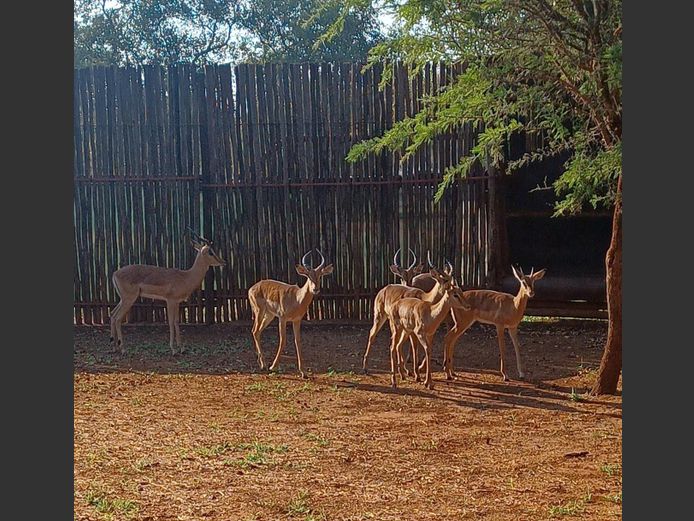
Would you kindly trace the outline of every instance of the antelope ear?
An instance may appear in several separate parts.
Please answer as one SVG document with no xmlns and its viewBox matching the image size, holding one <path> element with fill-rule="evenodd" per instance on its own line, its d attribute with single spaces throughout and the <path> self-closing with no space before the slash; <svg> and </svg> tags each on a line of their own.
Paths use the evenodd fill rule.
<svg viewBox="0 0 694 521">
<path fill-rule="evenodd" d="M 328 275 L 332 273 L 333 271 L 333 264 L 330 264 L 322 268 L 321 273 L 323 275 Z"/>
<path fill-rule="evenodd" d="M 296 264 L 296 270 L 298 274 L 304 276 L 308 276 L 308 271 L 304 266 L 300 264 Z"/>
<path fill-rule="evenodd" d="M 536 280 L 543 278 L 546 272 L 546 269 L 543 269 L 539 271 L 534 273 L 533 275 L 533 279 Z"/>
<path fill-rule="evenodd" d="M 393 264 L 389 266 L 392 273 L 398 276 L 400 276 L 400 270 L 398 266 L 394 264 Z"/>
<path fill-rule="evenodd" d="M 416 276 L 417 275 L 423 272 L 424 268 L 424 264 L 420 262 L 418 265 L 413 268 L 413 272 Z"/>
</svg>

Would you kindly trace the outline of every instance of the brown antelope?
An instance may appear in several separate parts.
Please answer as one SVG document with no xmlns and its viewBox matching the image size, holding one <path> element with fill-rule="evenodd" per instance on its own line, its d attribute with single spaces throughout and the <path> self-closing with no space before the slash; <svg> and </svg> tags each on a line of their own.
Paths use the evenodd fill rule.
<svg viewBox="0 0 694 521">
<path fill-rule="evenodd" d="M 429 275 L 434 281 L 434 286 L 428 291 L 399 284 L 390 284 L 381 289 L 377 294 L 374 301 L 374 317 L 363 359 L 363 372 L 367 373 L 367 362 L 369 353 L 376 336 L 388 319 L 388 313 L 393 304 L 403 298 L 417 298 L 432 303 L 438 300 L 452 283 L 452 277 L 450 273 L 440 271 L 432 266 Z M 410 337 L 413 361 L 413 369 L 415 380 L 419 381 L 416 359 L 416 337 Z"/>
<path fill-rule="evenodd" d="M 504 381 L 508 381 L 508 377 L 504 370 L 504 330 L 508 329 L 514 347 L 519 378 L 524 379 L 517 328 L 524 314 L 528 298 L 534 297 L 534 283 L 545 275 L 546 268 L 534 273 L 534 267 L 529 275 L 524 274 L 520 267 L 518 271 L 512 266 L 513 274 L 520 283 L 520 288 L 516 295 L 489 290 L 471 290 L 463 292 L 465 299 L 471 305 L 471 310 L 453 309 L 454 327 L 444 336 L 444 368 L 448 381 L 456 376 L 453 370 L 453 355 L 455 342 L 473 323 L 478 322 L 496 325 L 501 360 L 500 365 L 500 371 Z"/>
<path fill-rule="evenodd" d="M 270 368 L 271 372 L 278 366 L 280 355 L 286 344 L 286 328 L 287 322 L 291 322 L 293 327 L 297 358 L 298 370 L 302 378 L 306 378 L 302 368 L 300 340 L 300 328 L 301 322 L 315 295 L 320 294 L 320 283 L 323 276 L 330 274 L 333 270 L 333 264 L 325 265 L 325 259 L 320 251 L 316 249 L 321 257 L 321 264 L 315 268 L 306 265 L 306 259 L 313 251 L 308 252 L 302 257 L 301 264 L 296 264 L 296 270 L 298 274 L 307 278 L 305 284 L 301 287 L 274 280 L 262 280 L 253 285 L 248 292 L 248 296 L 254 315 L 254 321 L 252 333 L 259 363 L 261 369 L 265 368 L 260 342 L 262 332 L 272 321 L 275 317 L 279 317 L 279 344 L 276 356 Z"/>
<path fill-rule="evenodd" d="M 453 284 L 449 284 L 444 291 L 442 297 L 435 303 L 427 302 L 417 298 L 406 297 L 394 302 L 389 311 L 389 318 L 392 336 L 390 353 L 391 357 L 391 385 L 396 388 L 396 366 L 402 379 L 403 375 L 401 364 L 400 348 L 406 339 L 416 337 L 424 350 L 424 363 L 426 370 L 424 383 L 426 388 L 433 389 L 431 375 L 430 356 L 434 335 L 440 324 L 452 309 L 465 311 L 470 309 L 461 290 Z"/>
<path fill-rule="evenodd" d="M 426 292 L 430 292 L 433 290 L 437 283 L 436 279 L 428 272 L 417 275 L 413 278 L 411 286 L 422 290 Z M 405 362 L 406 371 L 408 375 L 410 374 L 407 367 L 414 354 L 415 358 L 413 363 L 416 367 L 416 341 L 412 338 L 412 348 L 407 354 L 407 358 Z M 443 273 L 452 278 L 453 270 L 452 264 L 446 259 L 444 263 L 444 268 Z M 434 267 L 429 250 L 427 250 L 427 263 L 430 270 Z M 444 320 L 444 325 L 453 325 L 452 319 L 447 316 Z M 419 366 L 419 370 L 423 369 L 424 360 L 422 360 L 422 364 Z M 418 378 L 418 373 L 415 369 L 416 378 Z M 439 290 L 439 297 L 442 293 Z M 431 302 L 435 302 L 435 300 L 431 300 Z"/>
<path fill-rule="evenodd" d="M 172 354 L 175 354 L 174 343 L 174 335 L 180 353 L 184 353 L 180 338 L 179 321 L 179 304 L 187 299 L 200 286 L 210 266 L 224 266 L 225 262 L 213 249 L 213 242 L 196 235 L 191 229 L 193 246 L 198 252 L 192 267 L 187 270 L 137 264 L 122 267 L 113 273 L 112 280 L 121 300 L 111 313 L 111 342 L 115 339 L 123 354 L 125 350 L 121 326 L 128 312 L 138 297 L 162 300 L 166 302 Z"/>
<path fill-rule="evenodd" d="M 406 286 L 412 287 L 413 279 L 417 277 L 423 271 L 424 267 L 423 263 L 417 263 L 417 258 L 414 252 L 409 247 L 408 250 L 414 259 L 410 265 L 406 268 L 400 266 L 397 259 L 401 251 L 400 247 L 396 252 L 393 258 L 393 263 L 390 267 L 391 272 L 401 279 Z"/>
</svg>

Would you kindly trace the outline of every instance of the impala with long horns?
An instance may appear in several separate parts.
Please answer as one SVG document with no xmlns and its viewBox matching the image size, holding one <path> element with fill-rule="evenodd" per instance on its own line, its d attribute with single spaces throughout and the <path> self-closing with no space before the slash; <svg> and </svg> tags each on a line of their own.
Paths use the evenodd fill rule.
<svg viewBox="0 0 694 521">
<path fill-rule="evenodd" d="M 404 298 L 416 298 L 433 304 L 440 299 L 446 289 L 450 287 L 453 281 L 451 273 L 445 271 L 443 272 L 432 266 L 428 275 L 434 280 L 434 284 L 428 292 L 421 289 L 400 284 L 390 284 L 382 288 L 377 294 L 374 300 L 374 308 L 373 323 L 369 335 L 365 352 L 363 358 L 363 371 L 367 374 L 367 362 L 370 350 L 376 336 L 387 320 L 391 309 L 396 302 Z M 410 336 L 411 352 L 408 356 L 408 363 L 411 355 L 414 359 L 413 368 L 415 380 L 419 382 L 419 374 L 417 369 L 416 350 L 417 339 L 414 335 Z M 403 365 L 400 359 L 398 366 Z"/>
<path fill-rule="evenodd" d="M 316 249 L 321 258 L 320 266 L 313 268 L 307 264 L 307 259 L 312 251 L 307 252 L 296 266 L 297 273 L 307 279 L 303 286 L 292 285 L 274 280 L 262 280 L 253 285 L 248 292 L 249 301 L 254 315 L 252 334 L 257 354 L 259 364 L 261 369 L 265 368 L 260 342 L 262 332 L 272 321 L 276 316 L 279 320 L 279 346 L 270 370 L 276 370 L 280 357 L 286 343 L 286 328 L 287 322 L 292 322 L 293 328 L 298 370 L 302 378 L 306 377 L 302 367 L 300 330 L 301 322 L 315 295 L 319 294 L 321 278 L 333 272 L 333 264 L 325 265 L 325 259 L 322 253 Z"/>
<path fill-rule="evenodd" d="M 406 339 L 415 337 L 424 349 L 424 364 L 426 371 L 424 386 L 433 390 L 430 359 L 434 334 L 443 320 L 449 313 L 451 309 L 464 311 L 470 310 L 470 306 L 466 301 L 464 294 L 453 282 L 446 287 L 440 299 L 435 303 L 427 302 L 421 299 L 408 297 L 397 300 L 389 309 L 388 314 L 392 334 L 390 351 L 391 361 L 391 385 L 396 388 L 396 367 L 403 378 L 400 349 Z"/>
<path fill-rule="evenodd" d="M 453 308 L 452 313 L 455 325 L 446 335 L 444 339 L 444 369 L 449 380 L 456 376 L 453 370 L 453 355 L 455 342 L 475 321 L 496 326 L 500 357 L 500 372 L 504 381 L 509 380 L 504 368 L 504 333 L 507 328 L 514 347 L 519 378 L 523 380 L 525 376 L 523 370 L 520 352 L 520 345 L 517 328 L 524 314 L 528 299 L 534 296 L 534 283 L 545 275 L 546 269 L 535 272 L 533 267 L 529 275 L 524 274 L 522 268 L 517 269 L 511 266 L 513 274 L 520 284 L 519 290 L 516 295 L 489 290 L 470 290 L 463 293 L 466 300 L 471 306 L 470 310 L 459 309 Z"/>
<path fill-rule="evenodd" d="M 225 261 L 213 250 L 213 243 L 190 230 L 192 245 L 198 253 L 192 267 L 186 270 L 139 264 L 128 265 L 119 269 L 113 273 L 112 280 L 121 300 L 111 313 L 110 319 L 111 333 L 111 342 L 115 340 L 124 355 L 125 349 L 121 326 L 128 312 L 139 296 L 166 302 L 172 354 L 175 354 L 174 337 L 180 353 L 183 352 L 179 327 L 179 304 L 184 301 L 199 287 L 209 268 L 213 266 L 225 266 Z"/>
<path fill-rule="evenodd" d="M 412 287 L 412 280 L 421 274 L 424 268 L 423 263 L 417 263 L 417 258 L 412 249 L 408 248 L 409 252 L 413 258 L 412 263 L 406 268 L 402 267 L 398 261 L 398 256 L 402 261 L 401 251 L 400 247 L 396 252 L 393 258 L 393 263 L 390 267 L 391 272 L 401 279 L 406 286 Z"/>
</svg>

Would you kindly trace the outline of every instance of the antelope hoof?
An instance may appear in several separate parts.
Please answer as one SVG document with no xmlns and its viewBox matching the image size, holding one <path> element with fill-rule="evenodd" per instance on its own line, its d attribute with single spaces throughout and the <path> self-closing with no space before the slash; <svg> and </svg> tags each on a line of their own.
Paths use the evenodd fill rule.
<svg viewBox="0 0 694 521">
<path fill-rule="evenodd" d="M 368 370 L 365 366 L 363 369 L 363 373 L 364 375 L 368 375 L 369 373 L 368 374 Z"/>
<path fill-rule="evenodd" d="M 422 381 L 420 375 L 416 375 L 415 378 L 415 382 L 420 382 Z"/>
<path fill-rule="evenodd" d="M 507 375 L 506 374 L 502 374 L 503 380 L 503 381 L 507 382 L 505 381 L 509 381 L 509 379 Z"/>
<path fill-rule="evenodd" d="M 524 374 L 520 374 L 519 376 L 519 380 L 521 381 L 525 381 L 525 377 Z"/>
<path fill-rule="evenodd" d="M 306 379 L 308 378 L 306 374 L 302 371 L 300 371 L 300 375 L 302 379 Z"/>
</svg>

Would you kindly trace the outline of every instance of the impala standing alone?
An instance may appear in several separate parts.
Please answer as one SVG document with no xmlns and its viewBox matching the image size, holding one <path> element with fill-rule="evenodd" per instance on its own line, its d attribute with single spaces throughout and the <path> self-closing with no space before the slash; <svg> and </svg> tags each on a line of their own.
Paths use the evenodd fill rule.
<svg viewBox="0 0 694 521">
<path fill-rule="evenodd" d="M 318 267 L 314 268 L 305 263 L 311 251 L 307 252 L 302 258 L 301 263 L 296 265 L 296 272 L 307 279 L 303 286 L 292 285 L 279 281 L 266 279 L 258 282 L 249 289 L 248 295 L 254 318 L 252 333 L 259 363 L 261 369 L 265 368 L 260 342 L 262 331 L 277 317 L 279 321 L 279 344 L 276 356 L 269 370 L 275 370 L 278 365 L 280 356 L 286 342 L 286 328 L 287 322 L 292 322 L 293 328 L 298 370 L 302 378 L 306 377 L 302 367 L 300 330 L 301 322 L 315 295 L 319 294 L 321 278 L 333 272 L 333 264 L 325 265 L 325 259 L 321 251 L 317 250 L 321 257 L 321 262 Z"/>
<path fill-rule="evenodd" d="M 197 235 L 191 230 L 191 242 L 198 253 L 192 267 L 186 270 L 139 264 L 128 265 L 115 271 L 112 276 L 113 283 L 120 297 L 120 301 L 110 314 L 111 342 L 115 340 L 124 355 L 125 349 L 121 326 L 128 312 L 138 297 L 142 297 L 165 301 L 167 305 L 167 315 L 170 332 L 170 348 L 175 355 L 174 336 L 180 353 L 184 352 L 180 338 L 179 321 L 179 304 L 184 301 L 200 286 L 210 266 L 224 266 L 226 262 L 214 251 L 212 242 Z"/>
</svg>

